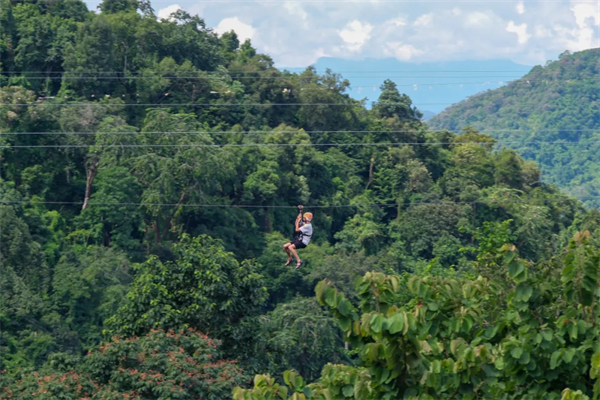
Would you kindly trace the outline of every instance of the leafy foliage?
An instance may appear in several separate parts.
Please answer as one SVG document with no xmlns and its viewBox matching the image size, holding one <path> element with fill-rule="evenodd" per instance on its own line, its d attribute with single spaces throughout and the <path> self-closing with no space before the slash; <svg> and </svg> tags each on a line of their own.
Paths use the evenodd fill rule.
<svg viewBox="0 0 600 400">
<path fill-rule="evenodd" d="M 143 264 L 135 267 L 137 273 L 127 297 L 127 301 L 107 323 L 111 333 L 129 336 L 143 334 L 154 328 L 176 329 L 182 326 L 203 330 L 224 339 L 229 354 L 239 351 L 238 347 L 246 345 L 251 339 L 251 333 L 240 328 L 247 318 L 254 316 L 266 298 L 266 290 L 262 285 L 262 277 L 256 273 L 256 265 L 251 262 L 238 263 L 231 253 L 226 253 L 219 242 L 207 236 L 192 238 L 184 235 L 181 242 L 173 246 L 173 261 L 163 262 L 155 255 Z"/>
<path fill-rule="evenodd" d="M 550 366 L 541 351 L 565 350 L 554 360 L 558 373 L 568 377 L 572 399 L 590 394 L 587 370 L 564 363 L 587 361 L 589 349 L 579 351 L 593 333 L 591 314 L 578 315 L 594 304 L 594 245 L 600 244 L 599 213 L 585 210 L 582 203 L 541 182 L 541 169 L 512 150 L 494 151 L 495 139 L 469 128 L 459 132 L 429 130 L 409 97 L 388 80 L 371 110 L 347 95 L 351 83 L 333 71 L 292 73 L 276 69 L 272 59 L 232 32 L 217 36 L 201 18 L 180 10 L 159 21 L 147 1 L 105 0 L 96 14 L 78 0 L 0 2 L 0 325 L 0 380 L 15 399 L 31 396 L 116 398 L 203 397 L 228 398 L 237 374 L 227 361 L 213 371 L 228 379 L 197 375 L 198 388 L 190 388 L 177 371 L 199 372 L 192 349 L 171 360 L 160 354 L 150 355 L 170 381 L 165 395 L 155 382 L 146 387 L 128 363 L 147 345 L 171 352 L 174 340 L 190 341 L 204 350 L 207 339 L 187 330 L 197 329 L 224 343 L 223 353 L 251 374 L 267 371 L 277 378 L 257 377 L 257 390 L 267 396 L 325 396 L 378 398 L 421 385 L 427 394 L 456 392 L 495 395 L 497 386 L 514 395 L 544 388 L 555 394 L 560 385 L 553 375 L 543 381 L 534 372 Z M 516 351 L 527 384 L 510 382 L 507 370 L 521 377 L 521 370 L 508 363 L 491 366 L 483 358 L 450 351 L 453 360 L 464 360 L 458 378 L 430 363 L 447 359 L 419 347 L 424 340 L 435 340 L 447 350 L 460 337 L 474 349 L 485 341 L 490 357 L 498 359 L 505 336 L 532 345 Z M 287 267 L 282 246 L 293 237 L 292 224 L 298 203 L 312 209 L 315 234 L 309 247 L 299 252 L 305 263 L 299 270 Z M 540 331 L 534 320 L 560 331 L 556 315 L 566 315 L 567 302 L 578 319 L 577 330 L 565 321 L 568 336 L 530 343 L 529 333 Z M 396 338 L 404 352 L 397 359 L 411 362 L 387 366 L 386 350 Z M 334 311 L 333 317 L 311 298 L 315 282 L 328 280 L 318 287 L 320 301 Z M 478 331 L 502 320 L 497 336 L 483 337 Z M 565 258 L 558 257 L 576 231 L 590 231 L 572 244 Z M 124 353 L 125 360 L 99 350 L 102 341 Z M 504 260 L 505 255 L 517 252 L 522 259 Z M 484 388 L 474 389 L 485 379 L 493 379 Z M 564 266 L 564 283 L 555 271 Z M 360 276 L 368 276 L 357 287 L 352 284 Z M 147 374 L 157 366 L 143 364 Z M 433 337 L 422 339 L 427 328 Z M 535 314 L 531 320 L 525 302 Z"/>
<path fill-rule="evenodd" d="M 216 342 L 199 332 L 189 329 L 181 332 L 154 330 L 143 336 L 125 339 L 116 337 L 91 351 L 85 358 L 85 362 L 76 370 L 71 370 L 70 360 L 55 356 L 51 364 L 57 372 L 49 374 L 37 373 L 27 374 L 2 388 L 2 397 L 6 399 L 44 399 L 69 398 L 112 399 L 125 398 L 143 400 L 169 397 L 174 399 L 201 398 L 214 400 L 226 398 L 236 384 L 242 383 L 244 378 L 235 362 L 221 359 Z"/>
<path fill-rule="evenodd" d="M 402 278 L 378 273 L 368 273 L 356 283 L 362 300 L 358 308 L 353 307 L 344 296 L 327 281 L 320 281 L 315 290 L 318 301 L 328 308 L 341 325 L 345 338 L 357 351 L 360 361 L 359 368 L 330 364 L 323 369 L 321 380 L 308 385 L 293 372 L 287 371 L 286 387 L 273 385 L 268 376 L 256 376 L 254 389 L 235 389 L 234 399 L 296 398 L 309 399 L 350 398 L 382 399 L 405 398 L 495 398 L 504 397 L 584 398 L 600 396 L 598 330 L 600 252 L 589 243 L 589 231 L 581 231 L 574 236 L 563 255 L 549 264 L 531 265 L 518 257 L 513 245 L 506 244 L 498 251 L 502 258 L 502 279 L 490 280 L 481 276 L 473 280 L 412 276 L 406 285 L 413 298 L 406 302 L 399 301 L 398 291 Z"/>
</svg>

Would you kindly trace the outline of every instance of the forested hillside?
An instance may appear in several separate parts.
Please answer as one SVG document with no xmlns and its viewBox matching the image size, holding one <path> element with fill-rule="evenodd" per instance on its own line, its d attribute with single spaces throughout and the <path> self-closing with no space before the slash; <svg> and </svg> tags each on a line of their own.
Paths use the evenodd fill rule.
<svg viewBox="0 0 600 400">
<path fill-rule="evenodd" d="M 600 366 L 600 350 L 594 347 L 598 315 L 596 287 L 600 214 L 540 180 L 539 168 L 510 149 L 494 150 L 495 140 L 472 129 L 457 132 L 429 130 L 407 96 L 388 80 L 372 109 L 346 95 L 350 83 L 332 71 L 320 76 L 311 68 L 299 74 L 278 71 L 270 58 L 230 33 L 217 37 L 200 18 L 181 11 L 160 22 L 147 2 L 105 0 L 94 14 L 79 0 L 1 2 L 0 20 L 0 391 L 2 399 L 209 399 L 240 398 L 285 398 L 289 390 L 256 373 L 269 373 L 303 398 L 396 398 L 422 386 L 425 395 L 451 398 L 458 393 L 473 394 L 524 393 L 559 392 L 566 387 L 590 393 Z M 312 243 L 299 253 L 305 262 L 301 268 L 286 267 L 283 244 L 290 240 L 299 203 L 314 214 Z M 514 380 L 527 367 L 527 378 L 539 382 L 554 351 L 565 360 L 548 382 L 528 387 Z M 427 352 L 443 353 L 434 341 L 465 357 L 460 366 L 437 365 Z M 489 374 L 491 391 L 477 392 L 484 372 Z M 557 330 L 536 343 L 540 325 Z M 465 368 L 477 364 L 472 374 L 449 376 Z M 435 315 L 418 311 L 424 303 Z M 512 346 L 497 347 L 510 338 Z M 530 312 L 527 301 L 539 307 Z"/>
<path fill-rule="evenodd" d="M 546 182 L 556 184 L 581 200 L 589 206 L 600 207 L 600 82 L 598 78 L 600 71 L 600 48 L 571 54 L 564 52 L 557 61 L 533 68 L 528 74 L 504 87 L 477 95 L 452 106 L 429 121 L 429 125 L 436 128 L 455 130 L 468 126 L 483 130 L 517 151 L 527 159 L 538 161 L 543 174 L 542 179 Z"/>
</svg>

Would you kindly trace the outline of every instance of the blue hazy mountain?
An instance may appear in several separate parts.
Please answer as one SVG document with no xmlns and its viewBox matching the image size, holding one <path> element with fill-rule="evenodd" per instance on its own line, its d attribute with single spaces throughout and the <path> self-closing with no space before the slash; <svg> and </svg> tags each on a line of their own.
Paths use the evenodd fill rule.
<svg viewBox="0 0 600 400">
<path fill-rule="evenodd" d="M 508 60 L 470 61 L 455 61 L 428 63 L 415 63 L 401 62 L 394 58 L 378 59 L 349 60 L 325 57 L 318 60 L 313 66 L 321 73 L 329 69 L 350 81 L 351 85 L 350 96 L 356 99 L 366 99 L 369 106 L 380 94 L 379 87 L 385 79 L 390 79 L 396 83 L 400 91 L 410 96 L 416 106 L 425 114 L 424 119 L 430 118 L 452 104 L 463 100 L 470 96 L 487 90 L 496 89 L 510 81 L 518 79 L 530 71 L 532 66 L 518 64 Z M 293 72 L 302 72 L 305 68 L 283 68 Z"/>
</svg>

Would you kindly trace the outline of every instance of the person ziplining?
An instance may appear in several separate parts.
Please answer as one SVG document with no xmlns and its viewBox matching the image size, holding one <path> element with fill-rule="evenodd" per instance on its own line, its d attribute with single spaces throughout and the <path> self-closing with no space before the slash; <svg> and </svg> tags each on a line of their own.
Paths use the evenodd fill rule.
<svg viewBox="0 0 600 400">
<path fill-rule="evenodd" d="M 310 242 L 313 232 L 313 228 L 311 222 L 313 218 L 313 214 L 309 212 L 303 214 L 303 206 L 299 204 L 299 214 L 296 219 L 295 224 L 295 232 L 296 236 L 292 241 L 287 243 L 283 246 L 288 258 L 288 260 L 285 266 L 289 266 L 292 261 L 292 255 L 294 256 L 297 262 L 296 269 L 299 269 L 303 262 L 299 257 L 296 250 L 299 249 L 306 248 Z"/>
</svg>

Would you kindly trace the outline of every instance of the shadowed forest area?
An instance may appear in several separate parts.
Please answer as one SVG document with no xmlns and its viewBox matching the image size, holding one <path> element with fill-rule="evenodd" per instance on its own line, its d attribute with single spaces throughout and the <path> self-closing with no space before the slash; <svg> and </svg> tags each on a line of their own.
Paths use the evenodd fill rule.
<svg viewBox="0 0 600 400">
<path fill-rule="evenodd" d="M 350 82 L 331 70 L 321 75 L 310 67 L 300 74 L 277 70 L 270 56 L 259 54 L 249 41 L 241 43 L 233 32 L 218 36 L 198 17 L 179 11 L 159 21 L 147 1 L 105 0 L 95 14 L 80 0 L 24 1 L 0 0 L 0 391 L 2 399 L 357 399 L 545 398 L 583 399 L 600 395 L 600 250 L 600 213 L 541 180 L 539 167 L 512 149 L 497 148 L 496 140 L 469 127 L 455 131 L 430 129 L 410 100 L 389 80 L 383 84 L 381 97 L 370 107 L 347 96 Z M 290 240 L 299 203 L 314 214 L 312 243 L 300 252 L 304 264 L 299 270 L 286 266 L 283 244 Z"/>
</svg>

